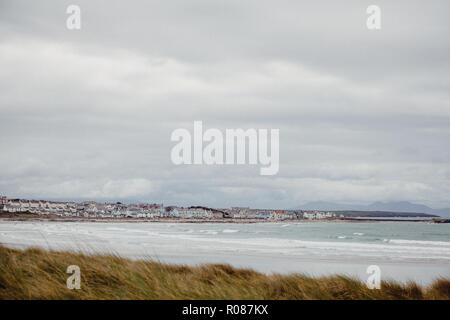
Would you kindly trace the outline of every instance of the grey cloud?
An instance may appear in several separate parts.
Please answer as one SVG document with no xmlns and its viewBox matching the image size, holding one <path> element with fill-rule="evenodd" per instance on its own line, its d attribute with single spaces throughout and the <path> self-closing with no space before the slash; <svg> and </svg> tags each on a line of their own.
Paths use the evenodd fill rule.
<svg viewBox="0 0 450 320">
<path fill-rule="evenodd" d="M 265 1 L 188 1 L 153 2 L 143 1 L 77 1 L 82 9 L 82 30 L 69 32 L 65 27 L 65 9 L 72 1 L 0 1 L 0 149 L 0 192 L 12 196 L 62 198 L 86 198 L 153 201 L 181 204 L 205 204 L 214 206 L 249 205 L 255 207 L 293 207 L 302 202 L 320 200 L 362 203 L 380 200 L 402 200 L 419 201 L 432 206 L 449 206 L 450 134 L 450 81 L 448 1 L 378 1 L 382 11 L 382 30 L 374 32 L 365 29 L 365 4 L 358 1 L 279 2 Z M 280 173 L 274 177 L 261 177 L 255 166 L 174 166 L 170 160 L 170 133 L 180 126 L 192 130 L 193 120 L 202 120 L 205 127 L 230 128 L 280 128 Z"/>
</svg>

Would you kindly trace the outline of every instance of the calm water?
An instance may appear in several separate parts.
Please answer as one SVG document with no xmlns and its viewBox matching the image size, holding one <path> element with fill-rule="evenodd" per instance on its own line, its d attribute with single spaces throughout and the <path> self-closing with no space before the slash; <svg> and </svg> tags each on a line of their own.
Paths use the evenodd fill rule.
<svg viewBox="0 0 450 320">
<path fill-rule="evenodd" d="M 450 277 L 450 224 L 435 224 L 423 222 L 402 222 L 342 223 L 328 222 L 236 224 L 190 223 L 85 223 L 59 222 L 0 222 L 0 243 L 8 246 L 22 248 L 30 246 L 101 253 L 113 252 L 129 258 L 149 258 L 167 262 L 188 264 L 211 263 L 229 263 L 236 266 L 252 268 L 264 272 L 298 272 L 317 276 L 335 273 L 343 273 L 365 279 L 367 266 L 374 264 L 379 265 L 384 279 L 394 279 L 398 281 L 414 280 L 423 283 L 428 283 L 439 276 Z"/>
</svg>

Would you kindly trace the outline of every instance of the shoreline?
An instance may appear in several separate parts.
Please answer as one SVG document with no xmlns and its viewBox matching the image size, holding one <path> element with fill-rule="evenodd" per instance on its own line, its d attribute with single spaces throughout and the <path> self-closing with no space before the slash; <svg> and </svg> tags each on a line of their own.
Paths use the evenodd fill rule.
<svg viewBox="0 0 450 320">
<path fill-rule="evenodd" d="M 384 219 L 357 218 L 335 218 L 313 219 L 289 219 L 283 220 L 261 219 L 237 219 L 233 218 L 213 219 L 194 219 L 172 218 L 101 218 L 95 217 L 91 218 L 87 217 L 63 217 L 54 215 L 28 216 L 31 214 L 0 214 L 0 221 L 31 221 L 36 222 L 40 221 L 47 222 L 102 222 L 115 223 L 119 222 L 150 223 L 232 223 L 243 224 L 266 223 L 297 223 L 306 222 L 310 223 L 321 222 L 349 222 L 353 223 L 364 222 L 418 222 L 441 223 L 450 223 L 450 219 L 443 218 L 423 219 L 392 219 L 388 218 Z"/>
</svg>

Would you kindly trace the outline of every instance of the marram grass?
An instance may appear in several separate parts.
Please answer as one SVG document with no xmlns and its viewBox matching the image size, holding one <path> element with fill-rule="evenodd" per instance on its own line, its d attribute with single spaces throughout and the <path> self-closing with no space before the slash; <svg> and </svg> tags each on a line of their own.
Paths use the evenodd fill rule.
<svg viewBox="0 0 450 320">
<path fill-rule="evenodd" d="M 423 287 L 414 283 L 402 284 L 391 282 L 382 282 L 380 290 L 370 290 L 360 281 L 340 275 L 314 278 L 299 274 L 283 275 L 276 274 L 268 275 L 245 269 L 238 269 L 222 264 L 211 264 L 192 267 L 180 265 L 170 265 L 149 261 L 135 261 L 112 255 L 92 255 L 67 252 L 47 251 L 39 249 L 18 250 L 0 246 L 0 299 L 446 299 L 450 299 L 450 280 L 444 279 L 436 280 L 431 286 Z M 81 271 L 81 289 L 68 290 L 65 282 L 69 276 L 66 272 L 68 265 L 78 265 Z"/>
</svg>

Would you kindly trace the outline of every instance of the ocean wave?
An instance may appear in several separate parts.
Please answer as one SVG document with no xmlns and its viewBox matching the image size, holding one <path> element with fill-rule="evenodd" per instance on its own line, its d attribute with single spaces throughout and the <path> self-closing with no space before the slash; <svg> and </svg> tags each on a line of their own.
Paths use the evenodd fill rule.
<svg viewBox="0 0 450 320">
<path fill-rule="evenodd" d="M 391 239 L 387 241 L 390 243 L 397 244 L 416 244 L 420 245 L 437 246 L 449 246 L 450 248 L 450 242 L 440 241 L 435 241 L 415 240 L 395 239 Z"/>
<path fill-rule="evenodd" d="M 239 230 L 233 229 L 225 229 L 221 232 L 226 233 L 234 233 L 239 232 Z"/>
<path fill-rule="evenodd" d="M 109 248 L 128 254 L 145 252 L 144 248 L 150 248 L 159 254 L 171 254 L 176 255 L 179 251 L 188 256 L 189 252 L 197 254 L 199 249 L 204 250 L 203 254 L 215 256 L 219 253 L 239 252 L 243 254 L 273 257 L 281 255 L 288 255 L 292 257 L 334 257 L 338 259 L 346 259 L 350 257 L 373 257 L 381 261 L 414 260 L 426 260 L 433 259 L 448 262 L 450 258 L 450 241 L 445 241 L 390 239 L 388 233 L 380 234 L 378 238 L 373 238 L 363 241 L 364 237 L 352 237 L 351 234 L 360 234 L 362 230 L 334 230 L 317 239 L 292 239 L 303 235 L 295 232 L 289 228 L 282 231 L 277 224 L 277 234 L 267 225 L 261 225 L 260 229 L 253 224 L 250 233 L 248 225 L 215 225 L 211 227 L 207 225 L 192 225 L 178 224 L 169 231 L 164 224 L 157 224 L 109 226 L 98 224 L 47 224 L 33 225 L 27 224 L 15 225 L 4 223 L 0 225 L 0 240 L 5 243 L 20 243 L 30 245 L 47 246 L 47 243 L 68 246 L 72 243 L 76 246 L 80 244 L 101 250 Z M 309 224 L 308 228 L 316 225 Z"/>
</svg>

